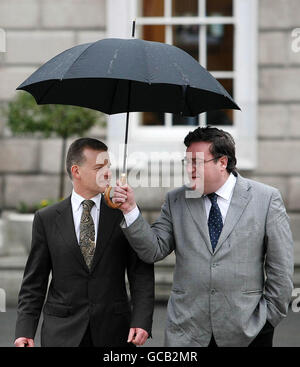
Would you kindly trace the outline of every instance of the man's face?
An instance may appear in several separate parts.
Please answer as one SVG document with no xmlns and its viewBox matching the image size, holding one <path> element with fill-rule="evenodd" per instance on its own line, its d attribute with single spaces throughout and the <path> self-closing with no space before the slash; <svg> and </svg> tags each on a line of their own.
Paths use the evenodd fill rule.
<svg viewBox="0 0 300 367">
<path fill-rule="evenodd" d="M 94 150 L 86 147 L 83 151 L 83 155 L 85 156 L 85 161 L 79 166 L 77 166 L 78 174 L 79 174 L 77 182 L 81 189 L 95 194 L 96 195 L 105 191 L 105 189 L 109 184 L 111 176 L 109 155 L 107 152 L 103 151 Z"/>
<path fill-rule="evenodd" d="M 202 193 L 207 194 L 216 191 L 220 186 L 220 181 L 221 183 L 224 176 L 224 169 L 226 172 L 226 164 L 224 167 L 224 157 L 220 160 L 213 160 L 213 156 L 210 151 L 211 142 L 194 142 L 188 147 L 186 151 L 187 161 L 187 172 L 191 183 L 193 187 L 194 187 Z M 227 159 L 225 156 L 225 160 Z"/>
</svg>

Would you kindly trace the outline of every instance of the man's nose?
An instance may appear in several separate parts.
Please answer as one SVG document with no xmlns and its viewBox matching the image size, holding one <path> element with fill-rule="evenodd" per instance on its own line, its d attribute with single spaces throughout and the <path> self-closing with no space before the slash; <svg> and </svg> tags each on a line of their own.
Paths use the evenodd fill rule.
<svg viewBox="0 0 300 367">
<path fill-rule="evenodd" d="M 104 175 L 106 179 L 110 179 L 112 176 L 112 175 L 111 171 L 108 167 Z"/>
</svg>

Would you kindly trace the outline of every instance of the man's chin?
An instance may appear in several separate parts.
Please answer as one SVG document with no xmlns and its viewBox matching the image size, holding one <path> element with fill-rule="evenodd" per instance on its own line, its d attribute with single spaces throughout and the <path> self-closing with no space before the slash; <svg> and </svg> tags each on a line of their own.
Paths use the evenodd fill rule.
<svg viewBox="0 0 300 367">
<path fill-rule="evenodd" d="M 193 190 L 196 190 L 202 194 L 203 194 L 204 185 L 203 180 L 202 178 L 194 178 L 194 179 L 192 178 L 189 183 L 189 187 Z"/>
</svg>

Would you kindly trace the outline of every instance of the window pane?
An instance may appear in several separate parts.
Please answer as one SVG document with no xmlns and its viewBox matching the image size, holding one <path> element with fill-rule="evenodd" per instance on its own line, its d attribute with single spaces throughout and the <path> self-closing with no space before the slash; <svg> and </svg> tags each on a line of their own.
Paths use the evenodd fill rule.
<svg viewBox="0 0 300 367">
<path fill-rule="evenodd" d="M 212 24 L 207 26 L 207 69 L 211 71 L 233 71 L 233 40 L 234 30 L 233 25 L 216 24 Z"/>
<path fill-rule="evenodd" d="M 163 25 L 146 25 L 142 27 L 142 38 L 143 40 L 159 42 L 165 42 L 165 26 Z"/>
<path fill-rule="evenodd" d="M 142 16 L 149 17 L 160 16 L 164 16 L 164 0 L 143 0 L 142 3 Z"/>
<path fill-rule="evenodd" d="M 164 125 L 165 121 L 164 113 L 154 112 L 143 112 L 142 115 L 142 125 L 150 126 L 153 125 Z"/>
<path fill-rule="evenodd" d="M 209 16 L 232 16 L 233 14 L 233 1 L 231 0 L 206 0 L 206 14 Z"/>
<path fill-rule="evenodd" d="M 172 16 L 198 16 L 198 0 L 173 0 L 172 3 Z"/>
<path fill-rule="evenodd" d="M 233 110 L 229 109 L 225 109 L 227 110 L 220 110 L 208 111 L 207 114 L 206 124 L 209 125 L 233 125 Z M 218 80 L 232 97 L 234 96 L 233 91 L 233 79 L 218 79 Z"/>
<path fill-rule="evenodd" d="M 199 59 L 199 26 L 197 25 L 177 25 L 172 27 L 173 33 L 173 44 L 178 47 L 182 49 L 188 53 L 192 56 L 198 61 Z"/>
<path fill-rule="evenodd" d="M 183 125 L 198 126 L 199 122 L 198 116 L 192 117 L 182 116 L 177 114 L 173 114 L 172 119 L 172 124 L 175 125 Z"/>
</svg>

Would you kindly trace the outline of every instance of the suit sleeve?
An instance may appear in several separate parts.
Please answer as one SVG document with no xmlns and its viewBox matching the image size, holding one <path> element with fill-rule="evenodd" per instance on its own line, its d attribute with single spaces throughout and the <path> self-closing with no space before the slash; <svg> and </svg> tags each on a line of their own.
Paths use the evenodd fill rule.
<svg viewBox="0 0 300 367">
<path fill-rule="evenodd" d="M 147 331 L 151 337 L 154 306 L 154 288 L 155 284 L 154 279 L 154 265 L 145 263 L 139 259 L 137 255 L 126 240 L 127 246 L 127 274 L 130 290 L 132 305 L 133 306 L 130 327 L 135 328 L 141 328 Z"/>
<path fill-rule="evenodd" d="M 16 338 L 23 337 L 34 339 L 41 311 L 47 290 L 49 275 L 51 268 L 50 254 L 49 253 L 45 233 L 39 212 L 36 212 L 33 222 L 32 233 L 32 241 L 30 253 L 26 265 L 22 283 L 18 298 L 17 317 L 15 336 Z"/>
<path fill-rule="evenodd" d="M 293 284 L 293 269 L 294 265 L 293 252 L 293 241 L 289 223 L 289 219 L 280 194 L 277 190 L 273 192 L 268 212 L 266 227 L 266 234 L 267 246 L 265 266 L 266 275 L 265 292 L 265 297 L 267 304 L 267 319 L 274 327 L 279 323 L 281 319 L 287 315 L 289 303 L 291 299 Z"/>
<path fill-rule="evenodd" d="M 164 204 L 163 204 L 159 218 L 151 226 L 146 222 L 141 214 L 138 217 L 129 227 L 126 227 L 123 221 L 122 228 L 123 232 L 134 250 L 143 261 L 149 263 L 153 263 L 162 260 L 172 252 L 175 247 L 175 243 L 173 231 L 173 226 L 169 204 L 169 195 L 167 194 Z"/>
</svg>

